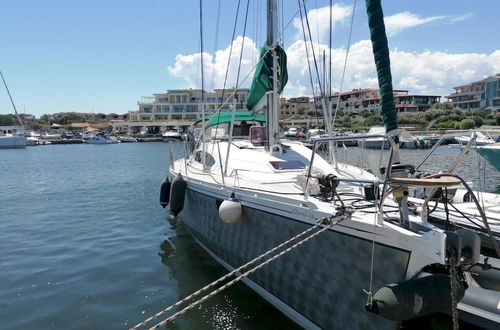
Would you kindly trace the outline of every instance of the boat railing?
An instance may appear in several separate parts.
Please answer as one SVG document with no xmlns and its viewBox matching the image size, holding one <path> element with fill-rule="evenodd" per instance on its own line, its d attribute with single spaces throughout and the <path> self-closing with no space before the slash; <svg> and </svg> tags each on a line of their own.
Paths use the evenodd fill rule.
<svg viewBox="0 0 500 330">
<path fill-rule="evenodd" d="M 330 142 L 352 140 L 364 140 L 372 138 L 382 138 L 387 141 L 390 146 L 390 153 L 388 163 L 387 170 L 385 174 L 385 178 L 382 183 L 387 182 L 391 175 L 391 164 L 393 164 L 395 156 L 395 151 L 397 150 L 397 146 L 394 140 L 390 135 L 384 134 L 368 134 L 364 135 L 348 136 L 343 136 L 327 137 L 316 139 L 313 143 L 312 153 L 311 158 L 309 165 L 304 192 L 306 200 L 308 199 L 309 195 L 309 182 L 311 177 L 311 173 L 313 166 L 314 161 L 319 145 L 326 142 Z M 378 184 L 382 181 L 376 180 L 336 178 L 337 181 L 341 181 L 357 183 L 369 183 Z M 382 187 L 383 187 L 382 196 L 384 196 L 386 187 L 385 183 Z"/>
<path fill-rule="evenodd" d="M 466 132 L 462 132 L 448 133 L 442 135 L 429 152 L 420 163 L 415 167 L 415 171 L 419 169 L 429 158 L 434 152 L 443 142 L 446 138 L 453 137 L 460 135 L 463 136 L 470 133 L 470 131 Z M 463 157 L 473 145 L 476 142 L 477 134 L 473 131 L 471 138 L 468 142 L 464 147 L 462 151 L 453 164 L 447 171 L 451 173 L 461 160 Z"/>
</svg>

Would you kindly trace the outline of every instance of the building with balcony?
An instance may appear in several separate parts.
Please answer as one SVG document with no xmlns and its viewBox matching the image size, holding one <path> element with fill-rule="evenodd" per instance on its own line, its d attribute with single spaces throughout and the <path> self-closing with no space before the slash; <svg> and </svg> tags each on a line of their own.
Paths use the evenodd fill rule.
<svg viewBox="0 0 500 330">
<path fill-rule="evenodd" d="M 339 109 L 346 114 L 359 113 L 357 112 L 368 111 L 379 114 L 381 110 L 379 89 L 371 88 L 366 88 L 362 89 L 355 89 L 351 91 L 342 93 L 336 93 L 331 96 L 331 99 L 333 103 L 333 109 L 337 109 L 337 103 Z M 398 112 L 421 112 L 430 109 L 432 105 L 440 101 L 440 96 L 432 95 L 423 95 L 409 94 L 408 90 L 393 90 L 395 105 Z M 317 97 L 315 101 L 315 105 L 317 109 L 321 109 L 322 105 L 321 98 Z"/>
<path fill-rule="evenodd" d="M 280 118 L 284 118 L 291 117 L 302 114 L 302 112 L 306 112 L 311 109 L 310 97 L 302 96 L 303 97 L 290 98 L 287 100 L 281 97 L 280 104 Z"/>
<path fill-rule="evenodd" d="M 500 111 L 500 73 L 489 77 L 482 80 L 455 87 L 453 87 L 456 92 L 445 97 L 457 107 L 464 111 L 469 112 L 477 110 L 484 110 L 493 114 Z"/>
<path fill-rule="evenodd" d="M 200 89 L 183 89 L 179 90 L 169 90 L 165 93 L 153 94 L 153 96 L 144 97 L 138 101 L 139 111 L 129 113 L 129 121 L 175 121 L 182 120 L 193 121 L 202 117 L 202 104 L 205 104 L 205 114 L 215 113 L 221 106 L 223 110 L 228 110 L 235 107 L 237 111 L 246 109 L 246 105 L 249 89 L 224 89 L 216 89 L 212 92 L 207 92 Z"/>
<path fill-rule="evenodd" d="M 181 89 L 177 90 L 168 90 L 164 93 L 160 93 L 149 96 L 142 97 L 137 103 L 139 108 L 137 111 L 132 111 L 127 114 L 127 120 L 112 120 L 113 130 L 117 132 L 140 133 L 157 134 L 167 129 L 176 128 L 183 131 L 190 127 L 195 120 L 202 117 L 202 106 L 205 105 L 205 116 L 214 113 L 219 109 L 226 110 L 236 109 L 236 111 L 246 110 L 246 105 L 249 89 L 216 89 L 212 92 L 207 92 L 200 89 Z"/>
</svg>

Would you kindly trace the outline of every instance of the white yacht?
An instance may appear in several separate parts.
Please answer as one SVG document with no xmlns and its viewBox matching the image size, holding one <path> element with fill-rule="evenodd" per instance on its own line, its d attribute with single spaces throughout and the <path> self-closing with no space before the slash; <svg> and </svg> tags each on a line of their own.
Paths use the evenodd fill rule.
<svg viewBox="0 0 500 330">
<path fill-rule="evenodd" d="M 97 133 L 99 134 L 88 134 L 83 136 L 83 139 L 85 143 L 90 144 L 109 144 L 118 143 L 118 141 L 116 138 L 108 136 L 102 133 Z"/>
<path fill-rule="evenodd" d="M 23 134 L 24 130 L 24 126 L 18 113 L 12 97 L 9 90 L 5 80 L 2 72 L 0 70 L 0 75 L 10 100 L 16 116 L 21 126 L 22 130 L 17 132 L 6 132 L 0 131 L 0 149 L 7 148 L 23 148 L 27 146 L 27 138 Z"/>
<path fill-rule="evenodd" d="M 477 131 L 469 134 L 459 135 L 455 137 L 455 138 L 459 144 L 465 145 L 472 139 L 475 134 L 476 136 L 475 141 L 475 145 L 479 146 L 483 146 L 487 145 L 494 144 L 496 141 L 492 138 L 479 131 Z"/>
<path fill-rule="evenodd" d="M 380 137 L 372 137 L 361 141 L 361 145 L 365 148 L 370 149 L 382 149 L 380 148 L 388 149 L 391 147 L 390 146 L 384 138 Z M 369 130 L 367 134 L 370 135 L 382 135 L 386 133 L 386 128 L 382 126 L 374 126 L 369 129 Z"/>
<path fill-rule="evenodd" d="M 136 138 L 132 136 L 122 136 L 118 138 L 120 139 L 119 140 L 123 143 L 133 143 L 138 142 L 137 138 Z"/>
<path fill-rule="evenodd" d="M 290 127 L 284 134 L 286 138 L 293 139 L 302 138 L 306 136 L 304 132 L 303 128 L 299 127 Z"/>
<path fill-rule="evenodd" d="M 178 130 L 173 128 L 171 129 L 167 129 L 163 134 L 163 141 L 166 142 L 171 142 L 182 141 L 182 136 Z"/>
<path fill-rule="evenodd" d="M 27 138 L 23 136 L 15 135 L 0 135 L 0 149 L 7 148 L 25 148 L 27 145 Z"/>
</svg>

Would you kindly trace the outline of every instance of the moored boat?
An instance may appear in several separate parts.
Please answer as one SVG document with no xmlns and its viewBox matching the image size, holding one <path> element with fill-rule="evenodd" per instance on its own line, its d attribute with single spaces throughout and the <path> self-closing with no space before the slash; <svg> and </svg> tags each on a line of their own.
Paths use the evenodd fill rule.
<svg viewBox="0 0 500 330">
<path fill-rule="evenodd" d="M 12 148 L 25 148 L 27 145 L 27 138 L 23 136 L 9 135 L 0 135 L 0 148 L 5 148 L 3 149 Z"/>
<path fill-rule="evenodd" d="M 391 137 L 379 132 L 352 137 L 327 137 L 314 140 L 312 151 L 299 142 L 281 140 L 278 125 L 279 96 L 287 82 L 286 56 L 277 39 L 277 0 L 268 0 L 268 39 L 261 52 L 261 64 L 257 67 L 247 105 L 252 111 L 265 113 L 265 125 L 256 122 L 250 129 L 248 136 L 234 137 L 235 113 L 226 112 L 224 118 L 234 118 L 222 123 L 215 114 L 204 126 L 196 147 L 190 156 L 170 162 L 170 176 L 176 178 L 162 182 L 162 189 L 170 189 L 168 194 L 162 190 L 162 206 L 169 205 L 171 212 L 180 218 L 201 246 L 216 260 L 228 269 L 242 274 L 239 278 L 302 327 L 310 329 L 321 328 L 398 328 L 401 322 L 443 312 L 452 314 L 454 324 L 458 324 L 457 302 L 464 295 L 466 270 L 480 262 L 479 236 L 467 230 L 443 230 L 428 222 L 425 214 L 409 212 L 408 187 L 452 187 L 462 182 L 457 176 L 442 174 L 421 178 L 408 177 L 406 165 L 395 165 L 399 148 Z M 385 173 L 381 179 L 360 168 L 341 163 L 317 153 L 318 145 L 350 139 L 376 141 L 378 149 L 386 145 L 391 150 Z M 375 55 L 379 81 L 386 82 L 381 90 L 382 107 L 388 132 L 397 129 L 390 75 L 383 75 L 390 70 L 387 57 L 380 59 Z M 383 32 L 383 18 L 378 1 L 367 1 L 373 39 Z M 239 266 L 254 262 L 274 251 L 278 251 L 256 267 L 241 271 Z M 388 52 L 387 45 L 374 45 L 374 54 Z"/>
<path fill-rule="evenodd" d="M 14 132 L 5 134 L 4 132 L 0 131 L 0 149 L 15 148 L 23 148 L 27 146 L 27 138 L 23 135 L 24 127 L 21 119 L 18 114 L 17 109 L 14 102 L 9 89 L 5 80 L 2 72 L 0 70 L 0 77 L 1 77 L 6 90 L 18 121 L 21 126 L 22 130 L 15 133 Z"/>
<path fill-rule="evenodd" d="M 495 143 L 495 140 L 489 136 L 486 135 L 481 132 L 477 131 L 478 132 L 473 132 L 469 134 L 459 135 L 455 137 L 456 141 L 462 145 L 466 145 L 471 139 L 475 137 L 475 145 L 479 146 L 483 146 L 493 144 Z"/>
<path fill-rule="evenodd" d="M 115 137 L 107 136 L 103 133 L 99 133 L 95 134 L 87 134 L 83 136 L 83 139 L 84 143 L 91 144 L 109 144 L 118 143 L 119 141 Z"/>
<path fill-rule="evenodd" d="M 164 142 L 175 142 L 182 141 L 182 136 L 178 130 L 173 128 L 165 131 L 162 136 Z"/>
<path fill-rule="evenodd" d="M 384 138 L 378 137 L 372 137 L 359 141 L 362 142 L 357 144 L 360 145 L 364 148 L 369 149 L 389 149 L 390 147 L 386 140 Z M 371 135 L 376 134 L 380 135 L 381 134 L 385 134 L 386 132 L 386 128 L 382 126 L 374 126 L 369 129 L 369 130 L 367 134 Z"/>
</svg>

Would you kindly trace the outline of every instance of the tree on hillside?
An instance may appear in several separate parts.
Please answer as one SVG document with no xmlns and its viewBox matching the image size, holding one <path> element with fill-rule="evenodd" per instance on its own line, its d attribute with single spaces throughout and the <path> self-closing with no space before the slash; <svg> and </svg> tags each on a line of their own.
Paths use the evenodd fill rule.
<svg viewBox="0 0 500 330">
<path fill-rule="evenodd" d="M 401 125 L 408 124 L 419 125 L 424 126 L 428 124 L 428 122 L 422 114 L 416 113 L 399 113 L 397 116 L 397 120 L 398 124 L 403 124 Z"/>
<path fill-rule="evenodd" d="M 460 129 L 471 129 L 475 127 L 475 123 L 473 119 L 462 119 L 464 120 L 460 121 Z"/>
<path fill-rule="evenodd" d="M 0 126 L 16 126 L 20 124 L 15 116 L 16 115 L 9 114 L 5 115 L 0 115 Z"/>
<path fill-rule="evenodd" d="M 369 127 L 371 126 L 380 125 L 382 124 L 382 120 L 380 116 L 375 114 L 370 114 L 370 116 L 369 117 L 365 117 L 364 121 L 364 125 Z"/>
<path fill-rule="evenodd" d="M 57 115 L 55 119 L 58 124 L 66 125 L 68 124 L 75 123 L 79 123 L 86 122 L 86 119 L 84 115 L 80 113 L 74 112 L 65 112 L 67 113 L 62 113 Z"/>
<path fill-rule="evenodd" d="M 45 114 L 43 115 L 38 119 L 40 123 L 48 123 L 49 119 L 49 115 Z"/>
<path fill-rule="evenodd" d="M 438 110 L 452 110 L 456 108 L 452 102 L 444 102 L 442 103 L 436 103 L 432 105 L 431 109 Z"/>
<path fill-rule="evenodd" d="M 297 114 L 300 115 L 304 115 L 306 112 L 307 108 L 303 107 L 299 107 L 297 110 Z"/>
<path fill-rule="evenodd" d="M 474 120 L 475 126 L 476 127 L 481 127 L 479 126 L 483 125 L 484 121 L 482 117 L 478 116 L 476 116 L 476 115 L 472 117 L 473 122 Z"/>
</svg>

